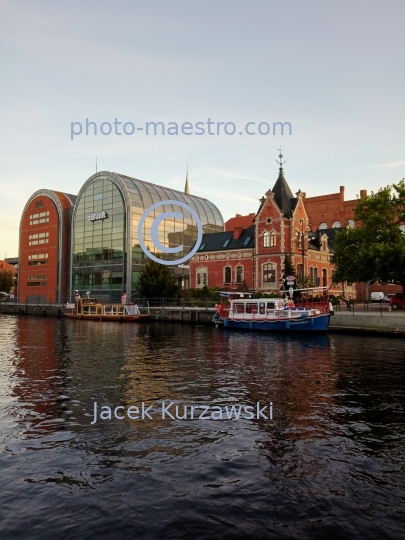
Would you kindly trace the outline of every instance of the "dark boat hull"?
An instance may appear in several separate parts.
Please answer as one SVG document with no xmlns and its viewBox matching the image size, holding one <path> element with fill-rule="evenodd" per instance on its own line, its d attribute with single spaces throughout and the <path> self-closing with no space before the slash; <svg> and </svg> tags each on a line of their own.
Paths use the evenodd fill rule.
<svg viewBox="0 0 405 540">
<path fill-rule="evenodd" d="M 231 328 L 245 330 L 255 330 L 271 332 L 276 331 L 301 332 L 314 332 L 327 331 L 329 326 L 330 314 L 328 313 L 300 319 L 276 319 L 273 321 L 268 319 L 263 321 L 257 320 L 253 321 L 229 319 L 224 318 L 223 323 L 225 328 Z"/>
</svg>

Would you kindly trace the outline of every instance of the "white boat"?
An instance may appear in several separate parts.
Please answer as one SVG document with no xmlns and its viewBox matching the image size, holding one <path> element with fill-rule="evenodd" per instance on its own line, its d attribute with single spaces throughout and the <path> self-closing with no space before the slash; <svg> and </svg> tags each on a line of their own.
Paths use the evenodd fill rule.
<svg viewBox="0 0 405 540">
<path fill-rule="evenodd" d="M 217 304 L 213 321 L 216 325 L 223 324 L 225 328 L 231 328 L 249 330 L 276 331 L 326 331 L 329 326 L 331 311 L 331 305 L 328 300 L 320 301 L 304 302 L 297 305 L 289 298 L 237 298 L 237 293 L 231 293 L 227 303 Z M 223 295 L 228 293 L 219 293 Z"/>
</svg>

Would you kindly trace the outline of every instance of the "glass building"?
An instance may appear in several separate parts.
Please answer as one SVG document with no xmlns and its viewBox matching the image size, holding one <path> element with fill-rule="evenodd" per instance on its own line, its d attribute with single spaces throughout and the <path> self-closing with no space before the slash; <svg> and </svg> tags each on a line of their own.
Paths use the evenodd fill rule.
<svg viewBox="0 0 405 540">
<path fill-rule="evenodd" d="M 149 259 L 142 250 L 138 238 L 138 224 L 144 213 L 154 204 L 166 200 L 175 200 L 186 204 L 196 212 L 202 224 L 204 233 L 219 232 L 224 230 L 223 218 L 216 206 L 208 200 L 126 176 L 110 172 L 99 172 L 88 179 L 79 192 L 73 212 L 72 265 L 72 287 L 70 291 L 71 298 L 74 290 L 79 290 L 82 295 L 87 291 L 105 301 L 118 300 L 124 291 L 128 300 L 136 294 L 136 283 L 140 272 Z M 166 260 L 179 260 L 190 252 L 197 238 L 197 226 L 191 214 L 179 206 L 170 204 L 160 206 L 148 214 L 143 226 L 142 238 L 149 251 L 158 258 Z M 183 245 L 183 251 L 175 253 L 166 253 L 157 249 L 151 239 L 151 227 L 154 219 L 167 212 L 178 212 L 183 215 L 182 219 L 170 217 L 161 220 L 158 229 L 158 237 L 162 245 L 171 248 Z M 188 282 L 188 262 L 183 265 L 167 266 L 178 277 L 179 284 Z"/>
</svg>

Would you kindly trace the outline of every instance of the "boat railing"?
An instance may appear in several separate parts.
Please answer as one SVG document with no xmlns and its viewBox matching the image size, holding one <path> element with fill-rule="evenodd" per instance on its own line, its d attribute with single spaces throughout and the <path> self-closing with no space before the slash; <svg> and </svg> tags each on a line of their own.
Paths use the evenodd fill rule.
<svg viewBox="0 0 405 540">
<path fill-rule="evenodd" d="M 251 307 L 249 311 L 233 309 L 236 305 L 232 306 L 216 305 L 217 311 L 222 318 L 228 318 L 233 320 L 246 321 L 253 321 L 280 320 L 302 318 L 329 313 L 329 302 L 317 302 L 312 305 L 296 305 L 290 308 L 287 307 L 282 309 L 271 309 L 267 308 L 263 309 Z"/>
</svg>

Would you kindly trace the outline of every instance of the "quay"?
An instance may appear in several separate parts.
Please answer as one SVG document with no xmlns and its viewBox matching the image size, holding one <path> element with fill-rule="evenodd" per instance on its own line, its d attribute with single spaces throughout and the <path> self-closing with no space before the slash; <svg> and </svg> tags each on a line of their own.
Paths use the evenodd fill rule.
<svg viewBox="0 0 405 540">
<path fill-rule="evenodd" d="M 337 311 L 331 318 L 329 332 L 394 335 L 405 337 L 405 311 L 393 312 L 386 310 L 361 311 L 356 309 L 349 311 Z M 212 324 L 212 318 L 215 312 L 213 307 L 159 306 L 150 308 L 150 320 L 161 322 L 174 322 L 190 324 Z M 64 304 L 28 304 L 15 302 L 0 302 L 0 313 L 13 314 L 22 316 L 29 315 L 62 317 L 67 311 Z"/>
</svg>

